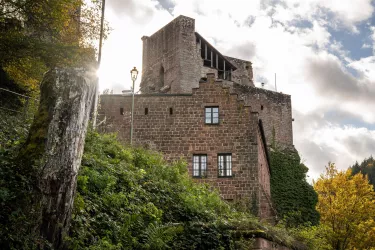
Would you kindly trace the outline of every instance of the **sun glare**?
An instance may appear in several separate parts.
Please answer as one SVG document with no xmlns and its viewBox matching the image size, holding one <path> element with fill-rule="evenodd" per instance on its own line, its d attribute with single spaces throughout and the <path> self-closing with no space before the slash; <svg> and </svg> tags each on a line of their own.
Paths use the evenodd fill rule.
<svg viewBox="0 0 375 250">
<path fill-rule="evenodd" d="M 111 79 L 111 72 L 104 67 L 100 67 L 97 71 L 96 73 L 99 79 L 99 91 L 102 92 L 104 91 L 102 90 L 110 89 L 111 91 L 112 85 L 112 80 L 114 79 Z"/>
</svg>

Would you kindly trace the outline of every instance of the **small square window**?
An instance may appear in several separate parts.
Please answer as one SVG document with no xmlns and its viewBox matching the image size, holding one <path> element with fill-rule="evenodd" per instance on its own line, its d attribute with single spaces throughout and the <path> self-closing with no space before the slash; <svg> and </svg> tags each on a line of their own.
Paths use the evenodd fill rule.
<svg viewBox="0 0 375 250">
<path fill-rule="evenodd" d="M 207 175 L 207 155 L 193 155 L 193 177 L 206 177 Z"/>
<path fill-rule="evenodd" d="M 205 110 L 205 123 L 208 124 L 218 124 L 219 122 L 219 107 L 206 107 Z"/>
<path fill-rule="evenodd" d="M 221 177 L 228 177 L 232 176 L 232 154 L 218 154 L 218 176 Z"/>
</svg>

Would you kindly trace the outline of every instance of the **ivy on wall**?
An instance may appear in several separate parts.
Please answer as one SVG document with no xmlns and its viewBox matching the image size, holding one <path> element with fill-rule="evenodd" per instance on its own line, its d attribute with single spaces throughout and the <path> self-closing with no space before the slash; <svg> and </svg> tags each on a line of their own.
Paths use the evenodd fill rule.
<svg viewBox="0 0 375 250">
<path fill-rule="evenodd" d="M 283 219 L 288 227 L 294 227 L 308 223 L 313 225 L 317 225 L 319 221 L 319 214 L 315 208 L 318 200 L 317 195 L 313 188 L 306 180 L 306 175 L 308 168 L 302 163 L 298 153 L 296 150 L 282 149 L 275 147 L 276 149 L 271 148 L 270 153 L 271 187 L 271 196 L 277 211 L 279 219 Z"/>
</svg>

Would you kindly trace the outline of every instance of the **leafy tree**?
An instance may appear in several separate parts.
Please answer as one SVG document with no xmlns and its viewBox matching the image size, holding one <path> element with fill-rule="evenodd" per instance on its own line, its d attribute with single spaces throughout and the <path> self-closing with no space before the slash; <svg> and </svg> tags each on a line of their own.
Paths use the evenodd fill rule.
<svg viewBox="0 0 375 250">
<path fill-rule="evenodd" d="M 318 224 L 320 225 L 312 226 L 299 226 L 295 228 L 291 228 L 288 230 L 291 230 L 297 239 L 299 239 L 304 242 L 307 247 L 307 249 L 312 250 L 333 250 L 332 246 L 330 245 L 326 236 L 329 229 L 328 227 L 322 224 Z"/>
<path fill-rule="evenodd" d="M 371 184 L 368 183 L 367 177 L 359 173 L 353 176 L 350 169 L 346 171 L 338 171 L 333 163 L 326 168 L 326 173 L 320 177 L 314 185 L 314 187 L 318 194 L 319 199 L 317 209 L 321 215 L 320 222 L 329 229 L 326 234 L 326 238 L 333 249 L 343 250 L 344 249 L 369 249 L 375 247 L 375 223 L 374 219 L 375 209 L 375 193 Z"/>
<path fill-rule="evenodd" d="M 351 167 L 352 173 L 352 175 L 354 175 L 358 173 L 363 173 L 361 174 L 367 175 L 368 178 L 370 183 L 375 187 L 375 159 L 371 156 L 368 158 L 363 160 L 363 162 L 359 164 L 357 162 Z"/>
<path fill-rule="evenodd" d="M 100 1 L 93 0 L 86 5 L 87 1 L 79 0 L 0 0 L 0 67 L 7 73 L 8 77 L 24 89 L 29 91 L 38 90 L 38 84 L 41 80 L 43 73 L 48 69 L 57 66 L 87 66 L 95 61 L 95 56 L 92 42 L 97 39 L 99 34 L 100 10 Z"/>
<path fill-rule="evenodd" d="M 301 161 L 297 151 L 285 149 L 283 150 L 276 147 L 276 149 L 270 149 L 271 191 L 271 196 L 279 216 L 285 221 L 287 227 L 296 227 L 305 224 L 317 225 L 319 221 L 319 215 L 315 208 L 317 201 L 317 195 L 313 188 L 306 180 L 306 174 L 308 169 Z"/>
</svg>

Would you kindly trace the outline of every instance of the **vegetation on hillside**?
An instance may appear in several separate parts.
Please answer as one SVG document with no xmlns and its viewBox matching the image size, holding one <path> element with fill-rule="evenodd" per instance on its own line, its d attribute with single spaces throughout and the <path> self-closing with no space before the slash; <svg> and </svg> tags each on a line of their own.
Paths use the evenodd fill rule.
<svg viewBox="0 0 375 250">
<path fill-rule="evenodd" d="M 357 161 L 350 169 L 352 170 L 352 174 L 355 175 L 358 173 L 363 173 L 361 174 L 367 175 L 369 181 L 374 187 L 375 189 L 375 159 L 371 156 L 368 158 L 363 160 L 360 164 Z"/>
<path fill-rule="evenodd" d="M 333 163 L 326 168 L 326 173 L 320 177 L 314 185 L 314 187 L 318 194 L 319 200 L 317 208 L 321 216 L 320 222 L 326 229 L 323 233 L 332 249 L 342 250 L 347 249 L 375 249 L 375 223 L 374 219 L 375 209 L 375 193 L 371 184 L 369 184 L 367 177 L 360 173 L 352 175 L 351 170 L 343 171 L 338 171 Z"/>
<path fill-rule="evenodd" d="M 274 227 L 262 224 L 246 210 L 239 211 L 221 199 L 217 192 L 206 185 L 194 183 L 188 176 L 185 163 L 167 164 L 158 153 L 141 149 L 125 148 L 116 139 L 114 135 L 102 135 L 91 131 L 87 136 L 85 150 L 79 175 L 70 234 L 65 236 L 68 248 L 75 249 L 239 249 L 246 249 L 252 245 L 253 237 L 260 236 L 270 239 L 281 244 L 298 246 L 298 242 L 292 237 L 291 233 L 281 227 Z M 36 247 L 49 248 L 49 243 L 35 236 L 34 229 L 38 214 L 29 209 L 32 200 L 35 181 L 32 169 L 26 169 L 18 164 L 17 156 L 28 130 L 23 122 L 14 120 L 10 129 L 15 132 L 11 137 L 9 133 L 3 136 L 4 140 L 0 147 L 0 224 L 0 249 L 32 249 Z"/>
<path fill-rule="evenodd" d="M 160 154 L 140 149 L 125 148 L 117 142 L 113 135 L 102 135 L 91 132 L 87 137 L 85 150 L 78 182 L 78 192 L 75 202 L 75 208 L 69 241 L 72 248 L 77 249 L 88 248 L 139 249 L 247 249 L 252 243 L 252 237 L 258 235 L 290 245 L 295 241 L 285 231 L 269 226 L 265 227 L 247 211 L 238 211 L 221 199 L 217 192 L 210 189 L 208 185 L 194 183 L 188 175 L 185 162 L 177 162 L 171 165 L 166 163 Z"/>
<path fill-rule="evenodd" d="M 317 225 L 319 222 L 319 214 L 315 208 L 318 200 L 317 195 L 313 188 L 306 180 L 306 174 L 308 169 L 301 161 L 297 151 L 286 149 L 282 149 L 275 147 L 270 152 L 271 188 L 271 196 L 279 216 L 281 220 L 285 222 L 287 227 L 297 227 L 303 225 Z"/>
</svg>

